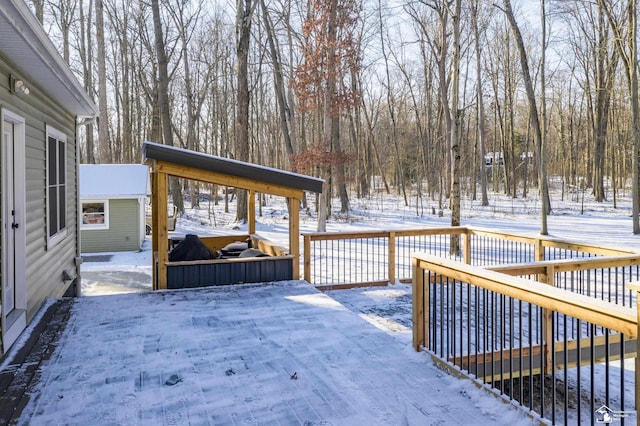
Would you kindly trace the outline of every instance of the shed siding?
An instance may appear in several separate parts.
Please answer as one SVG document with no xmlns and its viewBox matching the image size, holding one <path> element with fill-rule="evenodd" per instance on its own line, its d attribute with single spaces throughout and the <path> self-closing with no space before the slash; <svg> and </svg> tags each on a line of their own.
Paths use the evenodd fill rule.
<svg viewBox="0 0 640 426">
<path fill-rule="evenodd" d="M 20 76 L 20 72 L 12 69 L 8 60 L 0 54 L 0 106 L 25 118 L 25 137 L 26 219 L 27 311 L 27 323 L 31 320 L 47 298 L 62 296 L 69 286 L 70 282 L 63 282 L 63 271 L 67 270 L 74 276 L 76 272 L 75 258 L 78 254 L 77 247 L 77 184 L 75 117 L 63 109 L 41 91 L 36 81 L 28 81 L 30 92 L 28 96 L 12 94 L 9 89 L 9 75 Z M 66 134 L 67 150 L 67 185 L 66 192 L 67 202 L 66 221 L 67 233 L 65 238 L 52 248 L 46 248 L 46 155 L 45 141 L 47 124 Z"/>
<path fill-rule="evenodd" d="M 123 251 L 134 251 L 140 249 L 140 243 L 143 238 L 140 234 L 140 211 L 138 199 L 109 199 L 109 229 L 99 230 L 81 230 L 81 249 L 83 253 Z"/>
</svg>

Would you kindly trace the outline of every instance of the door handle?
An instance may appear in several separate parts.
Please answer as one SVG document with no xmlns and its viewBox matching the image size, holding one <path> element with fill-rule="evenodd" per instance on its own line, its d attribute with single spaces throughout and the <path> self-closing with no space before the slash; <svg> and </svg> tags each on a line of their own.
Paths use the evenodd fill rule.
<svg viewBox="0 0 640 426">
<path fill-rule="evenodd" d="M 12 225 L 11 225 L 13 229 L 17 229 L 19 226 L 19 224 L 17 223 L 12 223 Z"/>
</svg>

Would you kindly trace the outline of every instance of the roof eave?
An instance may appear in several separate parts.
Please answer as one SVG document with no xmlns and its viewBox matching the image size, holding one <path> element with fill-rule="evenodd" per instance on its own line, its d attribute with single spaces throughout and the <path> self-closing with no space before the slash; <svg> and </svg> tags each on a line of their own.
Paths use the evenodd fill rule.
<svg viewBox="0 0 640 426">
<path fill-rule="evenodd" d="M 97 116 L 97 107 L 80 83 L 45 32 L 39 22 L 23 0 L 10 0 L 0 2 L 0 53 L 6 56 L 17 69 L 27 85 L 38 86 L 42 91 L 62 105 L 75 116 Z"/>
<path fill-rule="evenodd" d="M 322 192 L 324 181 L 321 179 L 300 174 L 271 168 L 254 164 L 192 151 L 151 142 L 144 142 L 142 149 L 144 160 L 150 164 L 154 161 L 177 164 L 195 169 L 199 169 L 242 178 L 250 179 L 293 189 L 318 193 Z"/>
</svg>

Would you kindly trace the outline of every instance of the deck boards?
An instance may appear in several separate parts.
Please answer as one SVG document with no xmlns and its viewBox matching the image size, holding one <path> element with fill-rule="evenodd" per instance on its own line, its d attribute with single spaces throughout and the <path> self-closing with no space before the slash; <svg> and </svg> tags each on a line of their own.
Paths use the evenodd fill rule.
<svg viewBox="0 0 640 426">
<path fill-rule="evenodd" d="M 54 355 L 43 366 L 40 378 L 20 422 L 36 424 L 53 424 L 63 416 L 72 424 L 394 424 L 502 424 L 505 413 L 495 414 L 496 405 L 489 403 L 489 413 L 476 405 L 467 392 L 452 391 L 452 386 L 468 386 L 468 392 L 483 392 L 472 385 L 442 374 L 431 362 L 427 355 L 413 352 L 410 345 L 401 343 L 305 282 L 292 281 L 268 284 L 244 285 L 85 298 L 76 299 L 71 316 Z M 527 417 L 505 404 L 503 409 L 521 420 Z M 492 397 L 479 394 L 475 398 Z"/>
</svg>

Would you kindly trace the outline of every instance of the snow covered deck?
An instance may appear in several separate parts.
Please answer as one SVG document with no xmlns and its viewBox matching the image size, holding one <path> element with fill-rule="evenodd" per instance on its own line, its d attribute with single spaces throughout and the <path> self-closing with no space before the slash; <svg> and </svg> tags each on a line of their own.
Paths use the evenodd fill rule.
<svg viewBox="0 0 640 426">
<path fill-rule="evenodd" d="M 436 368 L 427 354 L 414 352 L 411 346 L 396 340 L 302 280 L 267 284 L 212 287 L 194 290 L 128 294 L 76 299 L 67 326 L 51 359 L 43 366 L 41 379 L 21 417 L 21 423 L 42 424 L 307 424 L 374 424 L 381 425 L 404 424 L 532 424 L 525 414 L 478 389 L 470 382 L 451 377 Z"/>
</svg>

